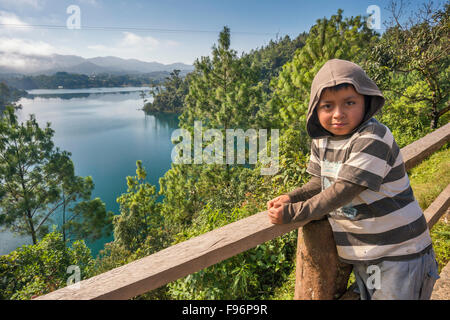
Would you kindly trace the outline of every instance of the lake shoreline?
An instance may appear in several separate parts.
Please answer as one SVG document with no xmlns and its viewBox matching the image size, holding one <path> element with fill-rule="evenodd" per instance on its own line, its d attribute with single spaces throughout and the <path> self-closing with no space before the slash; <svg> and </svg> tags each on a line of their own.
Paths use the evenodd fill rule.
<svg viewBox="0 0 450 320">
<path fill-rule="evenodd" d="M 142 99 L 139 95 L 141 87 L 94 89 L 57 89 L 44 91 L 47 96 L 41 96 L 37 99 L 26 97 L 21 98 L 18 103 L 22 105 L 22 109 L 16 111 L 20 122 L 29 120 L 29 114 L 33 114 L 42 129 L 49 121 L 54 132 L 53 140 L 55 147 L 70 152 L 75 168 L 75 175 L 84 177 L 92 176 L 95 186 L 91 198 L 99 197 L 105 204 L 108 211 L 119 214 L 121 210 L 115 199 L 127 190 L 126 177 L 136 175 L 136 160 L 141 160 L 148 173 L 147 180 L 151 185 L 159 186 L 159 180 L 171 167 L 171 154 L 173 146 L 171 139 L 172 132 L 178 128 L 178 117 L 174 115 L 147 115 L 142 110 Z M 112 237 L 106 237 L 92 243 L 87 243 L 94 258 L 106 243 L 112 241 Z M 0 246 L 0 254 L 6 254 L 23 244 L 20 240 L 11 245 Z M 74 90 L 83 91 L 86 96 L 70 97 Z M 14 240 L 13 235 L 5 236 L 0 235 L 3 245 L 7 239 Z M 56 225 L 60 224 L 59 216 L 55 216 L 52 223 Z M 26 241 L 27 237 L 23 237 L 25 244 L 32 244 Z"/>
</svg>

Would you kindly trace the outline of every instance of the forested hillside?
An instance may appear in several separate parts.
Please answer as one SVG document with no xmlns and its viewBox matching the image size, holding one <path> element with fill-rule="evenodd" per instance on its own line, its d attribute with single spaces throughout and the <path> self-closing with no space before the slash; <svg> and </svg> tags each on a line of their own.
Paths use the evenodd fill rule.
<svg viewBox="0 0 450 320">
<path fill-rule="evenodd" d="M 42 213 L 53 204 L 76 198 L 85 200 L 74 213 L 88 221 L 83 224 L 79 219 L 66 227 L 74 233 L 69 243 L 62 230 L 35 232 L 36 244 L 0 257 L 0 299 L 28 299 L 66 285 L 66 265 L 79 265 L 84 279 L 130 262 L 265 209 L 267 201 L 309 181 L 305 171 L 309 156 L 310 141 L 304 127 L 312 79 L 325 62 L 333 58 L 350 60 L 362 66 L 384 93 L 387 101 L 383 110 L 376 118 L 389 127 L 401 148 L 448 122 L 449 112 L 450 3 L 404 26 L 393 24 L 381 35 L 368 28 L 364 16 L 348 17 L 340 10 L 330 17 L 317 20 L 310 30 L 294 39 L 285 37 L 241 56 L 232 48 L 232 31 L 224 27 L 212 49 L 211 56 L 196 59 L 194 71 L 183 79 L 175 70 L 156 91 L 153 103 L 145 105 L 147 111 L 180 113 L 180 127 L 193 133 L 195 121 L 202 121 L 204 130 L 211 128 L 224 131 L 229 128 L 252 129 L 280 129 L 279 169 L 276 175 L 261 175 L 261 161 L 254 165 L 224 164 L 173 164 L 155 187 L 146 181 L 146 170 L 136 158 L 136 176 L 125 177 L 128 190 L 117 199 L 121 209 L 112 217 L 102 206 L 100 200 L 89 200 L 92 181 L 74 175 L 69 155 L 51 151 L 51 128 L 37 135 L 46 139 L 38 146 L 27 148 L 23 151 L 40 158 L 36 163 L 43 164 L 51 185 Z M 294 267 L 293 259 L 297 240 L 296 232 L 292 232 L 213 266 L 143 295 L 138 299 L 268 299 L 288 277 Z M 20 187 L 16 168 L 6 170 L 5 156 L 0 166 L 0 211 L 9 212 L 9 203 L 21 202 L 14 208 L 14 216 L 0 215 L 0 224 L 13 228 L 19 226 L 22 233 L 32 234 L 31 223 L 22 220 L 20 213 L 32 199 L 35 204 L 43 198 L 31 198 Z M 114 233 L 114 241 L 109 243 L 97 258 L 91 257 L 82 239 L 87 234 L 106 232 L 109 228 Z M 6 132 L 17 137 L 12 108 L 9 112 L 0 122 L 3 138 Z M 27 137 L 38 130 L 32 121 L 22 131 L 24 145 L 29 141 Z M 0 152 L 14 159 L 9 145 L 0 140 Z M 46 149 L 39 154 L 37 149 L 41 147 Z"/>
<path fill-rule="evenodd" d="M 5 75 L 1 75 L 0 78 L 9 86 L 23 90 L 40 89 L 57 89 L 60 87 L 67 89 L 77 88 L 75 89 L 84 88 L 113 87 L 128 86 L 147 86 L 151 84 L 156 84 L 164 80 L 169 73 L 165 71 L 158 71 L 144 74 L 118 75 L 110 74 L 106 73 L 94 75 L 90 75 L 64 72 L 58 72 L 52 75 L 19 76 Z"/>
</svg>

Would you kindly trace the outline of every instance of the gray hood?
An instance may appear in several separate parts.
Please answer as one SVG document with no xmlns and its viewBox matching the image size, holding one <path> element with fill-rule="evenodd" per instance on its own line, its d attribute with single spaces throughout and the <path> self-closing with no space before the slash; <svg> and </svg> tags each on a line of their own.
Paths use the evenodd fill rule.
<svg viewBox="0 0 450 320">
<path fill-rule="evenodd" d="M 332 136 L 332 134 L 324 129 L 320 124 L 315 109 L 319 101 L 322 92 L 325 88 L 335 86 L 344 83 L 352 84 L 357 92 L 362 95 L 370 97 L 369 104 L 365 116 L 360 124 L 352 133 L 359 129 L 365 123 L 369 120 L 383 107 L 385 100 L 381 92 L 375 83 L 370 79 L 362 68 L 353 62 L 337 59 L 331 59 L 325 63 L 317 73 L 312 83 L 311 90 L 310 99 L 307 116 L 307 131 L 311 138 L 320 138 L 328 136 Z"/>
</svg>

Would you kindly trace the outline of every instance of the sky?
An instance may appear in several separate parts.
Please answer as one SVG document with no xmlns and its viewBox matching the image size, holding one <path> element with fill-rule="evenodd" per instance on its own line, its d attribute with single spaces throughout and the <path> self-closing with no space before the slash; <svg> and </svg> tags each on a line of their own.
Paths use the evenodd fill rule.
<svg viewBox="0 0 450 320">
<path fill-rule="evenodd" d="M 192 64 L 198 57 L 210 55 L 212 45 L 217 42 L 219 32 L 227 25 L 231 31 L 231 47 L 240 54 L 267 45 L 271 39 L 288 35 L 292 38 L 309 29 L 318 19 L 336 14 L 339 8 L 343 9 L 343 16 L 372 15 L 374 11 L 367 12 L 369 6 L 377 6 L 380 10 L 380 33 L 390 15 L 386 8 L 389 0 L 310 0 L 306 1 L 292 0 L 96 0 L 0 0 L 0 65 L 14 65 L 20 62 L 20 55 L 38 55 L 47 56 L 53 54 L 78 55 L 87 58 L 102 56 L 115 56 L 127 59 L 136 59 L 149 62 L 154 61 L 166 64 L 178 62 Z M 409 1 L 412 7 L 420 4 L 413 1 Z"/>
</svg>

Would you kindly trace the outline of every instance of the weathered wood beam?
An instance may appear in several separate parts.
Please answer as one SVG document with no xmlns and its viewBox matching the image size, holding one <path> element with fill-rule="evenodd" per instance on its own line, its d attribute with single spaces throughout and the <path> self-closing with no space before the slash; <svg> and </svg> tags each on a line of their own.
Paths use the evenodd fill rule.
<svg viewBox="0 0 450 320">
<path fill-rule="evenodd" d="M 450 183 L 430 205 L 424 212 L 425 217 L 429 228 L 431 230 L 433 226 L 437 223 L 442 216 L 448 209 L 450 206 Z"/>
<path fill-rule="evenodd" d="M 62 299 L 78 300 L 105 299 L 128 299 L 140 294 L 150 291 L 170 282 L 191 274 L 243 252 L 298 228 L 302 226 L 301 222 L 282 225 L 272 225 L 267 216 L 267 212 L 261 212 L 170 247 L 156 253 L 78 283 L 80 289 L 73 289 L 69 286 L 36 298 L 35 300 Z"/>
<path fill-rule="evenodd" d="M 405 165 L 407 171 L 418 165 L 421 162 L 433 153 L 442 147 L 446 142 L 450 141 L 450 123 L 443 126 L 420 139 L 402 148 L 401 151 Z"/>
</svg>

